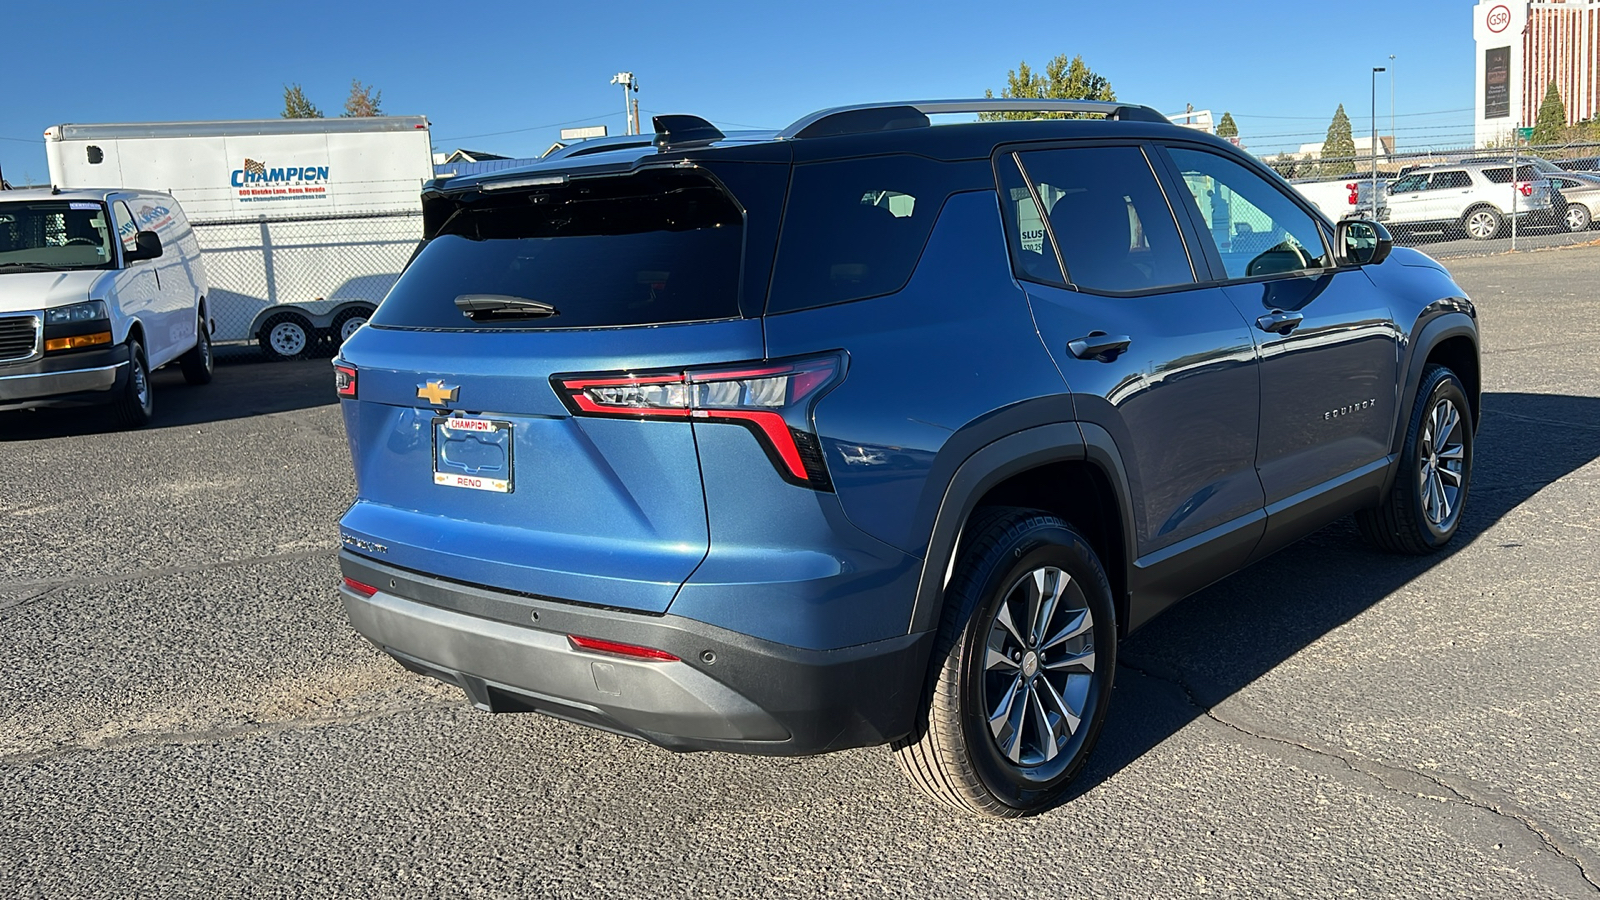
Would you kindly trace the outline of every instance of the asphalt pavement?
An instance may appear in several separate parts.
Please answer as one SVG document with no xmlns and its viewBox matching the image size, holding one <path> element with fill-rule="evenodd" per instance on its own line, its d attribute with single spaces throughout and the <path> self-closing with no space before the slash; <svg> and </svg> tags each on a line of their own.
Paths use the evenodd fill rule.
<svg viewBox="0 0 1600 900">
<path fill-rule="evenodd" d="M 352 632 L 336 598 L 335 522 L 354 492 L 328 361 L 221 365 L 211 387 L 189 388 L 175 372 L 156 373 L 156 424 L 142 432 L 111 432 L 86 411 L 0 414 L 0 888 L 7 897 L 130 896 L 1296 897 L 1600 897 L 1600 524 L 1600 247 L 1459 260 L 1450 265 L 1482 312 L 1486 408 L 1463 530 L 1448 552 L 1424 560 L 1378 555 L 1344 521 L 1177 605 L 1125 642 L 1107 730 L 1070 803 L 1027 821 L 986 821 L 956 814 L 916 796 L 883 748 L 794 760 L 679 754 L 549 719 L 478 713 L 455 691 L 405 672 Z"/>
</svg>

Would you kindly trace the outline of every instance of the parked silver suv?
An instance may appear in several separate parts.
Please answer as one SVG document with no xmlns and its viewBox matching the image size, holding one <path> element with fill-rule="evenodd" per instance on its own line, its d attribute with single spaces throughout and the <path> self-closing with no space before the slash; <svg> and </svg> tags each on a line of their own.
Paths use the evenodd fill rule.
<svg viewBox="0 0 1600 900">
<path fill-rule="evenodd" d="M 1422 231 L 1462 232 L 1473 240 L 1489 240 L 1499 235 L 1514 214 L 1521 224 L 1552 224 L 1566 209 L 1566 202 L 1545 176 L 1524 166 L 1518 178 L 1514 178 L 1510 161 L 1451 164 L 1418 168 L 1389 183 L 1377 217 L 1392 228 Z M 1369 182 L 1360 182 L 1361 207 L 1368 206 Z"/>
</svg>

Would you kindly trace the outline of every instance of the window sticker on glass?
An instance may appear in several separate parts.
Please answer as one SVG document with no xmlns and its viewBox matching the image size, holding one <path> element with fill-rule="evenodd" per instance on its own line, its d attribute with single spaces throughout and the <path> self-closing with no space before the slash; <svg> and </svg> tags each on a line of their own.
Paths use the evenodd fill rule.
<svg viewBox="0 0 1600 900">
<path fill-rule="evenodd" d="M 896 218 L 908 218 L 914 215 L 915 197 L 910 195 L 890 190 L 868 191 L 862 196 L 861 204 L 867 206 L 874 206 L 886 209 Z"/>
</svg>

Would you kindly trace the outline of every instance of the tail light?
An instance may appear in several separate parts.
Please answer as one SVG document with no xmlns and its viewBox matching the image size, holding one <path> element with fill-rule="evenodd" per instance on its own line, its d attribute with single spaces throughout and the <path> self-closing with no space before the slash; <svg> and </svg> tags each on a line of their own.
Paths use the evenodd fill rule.
<svg viewBox="0 0 1600 900">
<path fill-rule="evenodd" d="M 1359 200 L 1359 186 L 1355 183 L 1349 183 L 1344 186 L 1349 191 L 1348 198 L 1348 204 L 1353 206 L 1358 204 Z"/>
<path fill-rule="evenodd" d="M 788 482 L 822 491 L 833 490 L 818 440 L 809 423 L 812 405 L 843 376 L 843 364 L 840 356 L 833 356 L 712 368 L 633 374 L 603 373 L 553 376 L 552 382 L 572 415 L 649 420 L 684 419 L 738 424 L 752 431 L 779 473 Z"/>
<path fill-rule="evenodd" d="M 335 362 L 333 367 L 335 371 L 335 383 L 336 395 L 342 398 L 353 399 L 357 398 L 357 371 L 354 367 L 341 363 Z"/>
</svg>

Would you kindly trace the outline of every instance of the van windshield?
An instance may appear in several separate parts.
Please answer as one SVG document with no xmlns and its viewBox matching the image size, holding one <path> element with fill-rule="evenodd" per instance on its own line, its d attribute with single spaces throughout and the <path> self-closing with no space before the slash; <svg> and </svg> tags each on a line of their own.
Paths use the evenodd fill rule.
<svg viewBox="0 0 1600 900">
<path fill-rule="evenodd" d="M 105 206 L 99 202 L 79 201 L 33 201 L 29 202 L 0 202 L 0 270 L 50 270 L 111 268 L 113 264 L 112 236 Z"/>
</svg>

